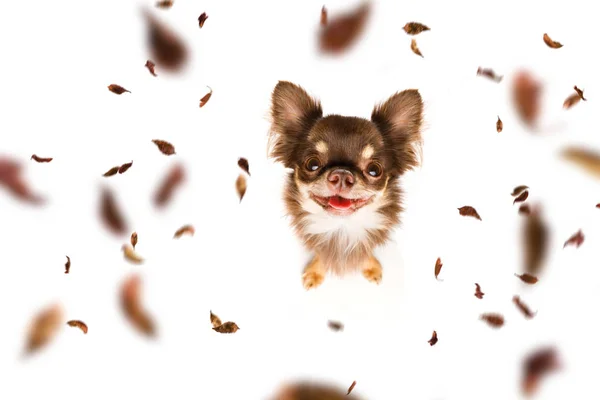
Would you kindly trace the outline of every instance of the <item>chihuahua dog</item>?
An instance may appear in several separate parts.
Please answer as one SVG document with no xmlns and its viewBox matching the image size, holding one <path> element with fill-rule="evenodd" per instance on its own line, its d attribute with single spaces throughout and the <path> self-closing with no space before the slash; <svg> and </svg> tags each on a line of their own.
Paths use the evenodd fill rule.
<svg viewBox="0 0 600 400">
<path fill-rule="evenodd" d="M 374 109 L 370 119 L 332 115 L 324 116 L 320 101 L 310 96 L 303 88 L 290 82 L 280 81 L 273 91 L 271 110 L 272 123 L 269 136 L 269 156 L 291 171 L 286 183 L 284 201 L 296 233 L 314 256 L 305 268 L 302 278 L 305 289 L 315 288 L 322 283 L 327 272 L 339 275 L 359 269 L 369 281 L 380 283 L 382 278 L 382 266 L 373 254 L 373 250 L 387 241 L 402 212 L 402 191 L 399 185 L 399 177 L 419 164 L 423 102 L 418 90 L 406 90 L 395 94 Z"/>
</svg>

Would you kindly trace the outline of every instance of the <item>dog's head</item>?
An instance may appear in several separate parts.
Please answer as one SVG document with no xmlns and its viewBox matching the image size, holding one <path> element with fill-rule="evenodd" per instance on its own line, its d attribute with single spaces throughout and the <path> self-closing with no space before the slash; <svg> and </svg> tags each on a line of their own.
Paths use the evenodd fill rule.
<svg viewBox="0 0 600 400">
<path fill-rule="evenodd" d="M 377 210 L 390 202 L 399 200 L 392 195 L 397 192 L 387 190 L 392 183 L 406 171 L 418 165 L 418 157 L 421 139 L 420 131 L 422 120 L 423 102 L 417 90 L 407 90 L 395 94 L 382 104 L 375 107 L 369 120 L 360 118 L 335 115 L 324 116 L 320 102 L 310 96 L 300 87 L 289 82 L 280 81 L 275 88 L 272 97 L 271 156 L 288 168 L 293 169 L 293 175 L 303 209 L 310 214 L 325 213 L 331 216 L 349 216 L 372 204 Z"/>
</svg>

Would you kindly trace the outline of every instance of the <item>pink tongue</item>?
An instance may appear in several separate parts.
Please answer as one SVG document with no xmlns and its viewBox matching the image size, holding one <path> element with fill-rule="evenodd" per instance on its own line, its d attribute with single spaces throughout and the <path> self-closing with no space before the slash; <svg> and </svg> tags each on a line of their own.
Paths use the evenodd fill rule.
<svg viewBox="0 0 600 400">
<path fill-rule="evenodd" d="M 338 196 L 336 196 L 330 198 L 328 204 L 332 207 L 338 209 L 349 209 L 352 205 L 352 201 Z"/>
</svg>

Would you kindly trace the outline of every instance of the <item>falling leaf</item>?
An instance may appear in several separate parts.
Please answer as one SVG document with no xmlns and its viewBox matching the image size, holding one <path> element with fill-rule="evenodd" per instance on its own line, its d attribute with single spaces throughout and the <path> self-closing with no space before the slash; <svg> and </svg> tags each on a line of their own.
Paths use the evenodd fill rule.
<svg viewBox="0 0 600 400">
<path fill-rule="evenodd" d="M 529 194 L 529 192 L 527 191 L 523 191 L 519 196 L 514 199 L 513 204 L 524 202 L 528 198 Z"/>
<path fill-rule="evenodd" d="M 323 6 L 321 10 L 320 23 L 321 26 L 325 26 L 327 23 L 327 17 L 328 15 L 327 10 L 325 6 Z"/>
<path fill-rule="evenodd" d="M 115 235 L 124 235 L 128 230 L 124 217 L 119 208 L 113 193 L 107 188 L 103 188 L 102 190 L 100 202 L 100 215 L 102 220 L 108 229 Z"/>
<path fill-rule="evenodd" d="M 419 49 L 417 44 L 416 39 L 413 38 L 411 41 L 411 45 L 410 47 L 414 54 L 418 55 L 419 56 L 423 57 L 423 56 Z"/>
<path fill-rule="evenodd" d="M 119 166 L 115 166 L 103 174 L 104 177 L 108 177 L 113 176 L 117 174 L 120 168 Z"/>
<path fill-rule="evenodd" d="M 5 157 L 0 157 L 0 186 L 2 186 L 16 198 L 34 205 L 40 205 L 44 203 L 44 199 L 39 196 L 34 194 L 22 175 L 22 167 L 20 163 L 12 159 Z"/>
<path fill-rule="evenodd" d="M 171 169 L 163 179 L 154 195 L 154 203 L 156 207 L 161 208 L 167 205 L 172 198 L 177 188 L 184 182 L 185 176 L 184 170 L 182 164 L 177 164 L 171 168 Z"/>
<path fill-rule="evenodd" d="M 584 242 L 585 238 L 582 232 L 582 230 L 579 230 L 568 239 L 564 244 L 563 248 L 564 248 L 568 245 L 575 245 L 576 248 L 579 248 L 583 242 Z"/>
<path fill-rule="evenodd" d="M 503 316 L 499 314 L 493 313 L 486 313 L 481 315 L 480 316 L 480 320 L 481 320 L 485 321 L 488 325 L 495 328 L 499 328 L 503 326 L 505 321 Z"/>
<path fill-rule="evenodd" d="M 557 49 L 562 47 L 564 46 L 560 43 L 551 39 L 547 33 L 544 33 L 543 38 L 544 43 L 549 47 L 553 49 Z"/>
<path fill-rule="evenodd" d="M 530 274 L 538 275 L 543 265 L 548 252 L 549 244 L 549 230 L 547 225 L 542 218 L 541 213 L 539 209 L 531 210 L 524 224 L 522 240 L 523 240 L 524 258 L 524 267 L 526 272 Z"/>
<path fill-rule="evenodd" d="M 512 194 L 511 192 L 511 196 L 517 196 L 526 190 L 530 189 L 528 188 L 530 187 L 523 185 L 521 185 L 514 188 Z"/>
<path fill-rule="evenodd" d="M 164 9 L 168 9 L 172 7 L 174 3 L 174 1 L 172 0 L 161 0 L 156 3 L 156 7 L 159 8 Z"/>
<path fill-rule="evenodd" d="M 541 105 L 542 84 L 527 71 L 520 71 L 514 77 L 512 89 L 512 101 L 515 107 L 517 115 L 529 128 L 534 127 L 539 116 Z"/>
<path fill-rule="evenodd" d="M 137 232 L 133 232 L 131 235 L 130 240 L 130 242 L 132 246 L 134 249 L 138 242 L 138 236 Z"/>
<path fill-rule="evenodd" d="M 132 245 L 128 243 L 122 246 L 122 250 L 124 255 L 124 258 L 132 263 L 137 264 L 142 264 L 144 261 L 144 259 L 136 253 Z"/>
<path fill-rule="evenodd" d="M 348 396 L 352 391 L 356 385 L 357 382 L 355 381 L 354 380 L 348 389 L 347 394 Z"/>
<path fill-rule="evenodd" d="M 175 238 L 179 238 L 186 233 L 192 236 L 195 234 L 195 230 L 193 226 L 191 225 L 184 225 L 175 232 L 174 237 Z"/>
<path fill-rule="evenodd" d="M 131 162 L 121 165 L 118 170 L 118 173 L 121 174 L 125 173 L 125 172 L 132 166 L 133 162 L 132 160 Z"/>
<path fill-rule="evenodd" d="M 201 28 L 203 27 L 206 20 L 208 19 L 208 14 L 207 16 L 206 12 L 203 12 L 199 17 L 198 19 L 199 23 L 199 27 Z"/>
<path fill-rule="evenodd" d="M 503 77 L 502 75 L 498 75 L 493 69 L 488 68 L 478 67 L 477 74 L 477 76 L 483 76 L 498 83 L 502 81 Z"/>
<path fill-rule="evenodd" d="M 235 184 L 237 193 L 241 203 L 247 189 L 247 183 L 246 179 L 244 175 L 240 174 L 237 179 Z"/>
<path fill-rule="evenodd" d="M 341 322 L 335 321 L 330 321 L 332 320 L 328 321 L 328 327 L 332 330 L 336 332 L 338 332 L 343 331 L 344 327 L 344 326 Z"/>
<path fill-rule="evenodd" d="M 430 28 L 423 24 L 416 22 L 409 22 L 404 25 L 403 29 L 407 34 L 412 35 L 416 35 L 422 32 L 431 30 L 430 29 Z"/>
<path fill-rule="evenodd" d="M 141 304 L 141 278 L 137 275 L 132 275 L 124 281 L 120 288 L 120 299 L 123 312 L 132 325 L 141 333 L 150 337 L 156 336 L 156 330 L 154 322 L 143 308 Z"/>
<path fill-rule="evenodd" d="M 108 86 L 108 90 L 118 95 L 120 95 L 126 92 L 131 93 L 130 91 L 116 84 L 111 84 Z"/>
<path fill-rule="evenodd" d="M 581 98 L 579 94 L 577 93 L 573 93 L 564 100 L 563 107 L 564 109 L 568 109 L 572 108 L 575 105 L 580 102 Z"/>
<path fill-rule="evenodd" d="M 146 10 L 145 15 L 148 25 L 148 44 L 150 48 L 151 56 L 152 60 L 160 67 L 164 70 L 175 72 L 180 72 L 189 59 L 187 47 L 178 35 L 165 25 L 160 22 Z"/>
<path fill-rule="evenodd" d="M 67 256 L 66 255 L 67 261 L 65 264 L 65 274 L 68 274 L 70 272 L 71 262 L 70 258 L 71 257 Z"/>
<path fill-rule="evenodd" d="M 580 167 L 583 171 L 596 177 L 600 177 L 600 154 L 596 152 L 587 149 L 576 147 L 568 147 L 562 151 L 562 158 Z"/>
<path fill-rule="evenodd" d="M 598 203 L 597 205 L 596 203 L 596 208 L 600 208 L 600 203 Z"/>
<path fill-rule="evenodd" d="M 438 339 L 437 332 L 434 330 L 431 337 L 428 342 L 431 345 L 429 346 L 434 346 L 438 341 Z"/>
<path fill-rule="evenodd" d="M 476 288 L 474 296 L 478 298 L 478 299 L 482 299 L 485 294 L 485 293 L 482 292 L 479 284 L 477 283 L 475 283 Z"/>
<path fill-rule="evenodd" d="M 240 329 L 235 322 L 226 322 L 221 325 L 212 329 L 216 331 L 217 332 L 227 334 L 236 332 Z"/>
<path fill-rule="evenodd" d="M 502 132 L 503 128 L 503 123 L 499 117 L 499 115 L 496 124 L 496 128 L 498 133 Z"/>
<path fill-rule="evenodd" d="M 436 280 L 437 278 L 438 280 L 438 276 L 441 271 L 443 264 L 441 260 L 441 258 L 437 258 L 435 265 L 434 272 Z"/>
<path fill-rule="evenodd" d="M 519 278 L 524 282 L 528 284 L 534 284 L 538 282 L 538 278 L 532 275 L 527 273 L 523 274 L 520 275 L 515 273 L 514 275 Z"/>
<path fill-rule="evenodd" d="M 212 90 L 209 86 L 209 92 L 200 99 L 199 107 L 201 108 L 208 102 L 212 95 Z"/>
<path fill-rule="evenodd" d="M 172 155 L 176 154 L 174 146 L 170 143 L 163 140 L 162 140 L 155 139 L 151 141 L 156 145 L 160 152 L 166 155 Z"/>
<path fill-rule="evenodd" d="M 32 159 L 39 163 L 47 163 L 52 161 L 54 159 L 52 158 L 48 158 L 40 157 L 35 154 L 34 153 L 31 157 L 31 159 Z"/>
<path fill-rule="evenodd" d="M 470 206 L 464 206 L 460 208 L 458 208 L 460 216 L 468 216 L 473 217 L 481 221 L 482 220 L 475 208 L 474 208 Z"/>
<path fill-rule="evenodd" d="M 581 100 L 586 101 L 587 101 L 584 96 L 583 90 L 580 89 L 576 86 L 574 86 L 574 89 L 581 99 Z"/>
<path fill-rule="evenodd" d="M 87 334 L 88 330 L 88 329 L 87 325 L 83 322 L 79 320 L 71 320 L 67 322 L 68 325 L 72 327 L 76 327 L 80 329 L 84 334 Z"/>
<path fill-rule="evenodd" d="M 531 353 L 524 358 L 523 363 L 521 387 L 523 394 L 529 397 L 533 395 L 537 392 L 540 382 L 545 376 L 558 371 L 561 367 L 556 350 L 551 347 L 543 347 Z"/>
<path fill-rule="evenodd" d="M 527 305 L 523 303 L 519 296 L 515 295 L 512 300 L 513 302 L 528 320 L 529 319 L 533 318 L 536 314 L 537 313 L 533 313 Z"/>
<path fill-rule="evenodd" d="M 249 163 L 247 159 L 245 158 L 239 158 L 237 163 L 240 168 L 244 171 L 250 176 L 251 175 L 249 169 Z"/>
<path fill-rule="evenodd" d="M 27 334 L 24 355 L 30 355 L 40 350 L 51 342 L 58 332 L 62 324 L 63 316 L 63 311 L 62 306 L 58 304 L 54 304 L 38 313 L 33 319 Z"/>
<path fill-rule="evenodd" d="M 339 54 L 349 49 L 358 39 L 364 31 L 371 9 L 371 2 L 365 2 L 354 10 L 337 16 L 330 19 L 327 25 L 323 26 L 319 33 L 319 39 L 320 51 L 324 53 Z"/>
<path fill-rule="evenodd" d="M 531 210 L 529 205 L 527 204 L 523 204 L 521 205 L 520 206 L 518 212 L 521 215 L 529 215 L 531 214 Z"/>
<path fill-rule="evenodd" d="M 155 69 L 156 65 L 150 60 L 147 60 L 145 66 L 151 74 L 152 75 L 155 77 L 158 75 L 155 73 Z"/>
<path fill-rule="evenodd" d="M 210 321 L 214 329 L 222 325 L 220 318 L 211 311 L 210 312 Z"/>
</svg>

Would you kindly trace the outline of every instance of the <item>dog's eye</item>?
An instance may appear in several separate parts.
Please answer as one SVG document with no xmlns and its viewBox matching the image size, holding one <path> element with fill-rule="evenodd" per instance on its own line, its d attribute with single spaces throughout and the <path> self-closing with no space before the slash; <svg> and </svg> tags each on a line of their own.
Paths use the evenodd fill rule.
<svg viewBox="0 0 600 400">
<path fill-rule="evenodd" d="M 383 169 L 381 165 L 379 163 L 375 162 L 371 162 L 367 167 L 366 172 L 372 177 L 376 178 L 382 175 Z"/>
<path fill-rule="evenodd" d="M 305 165 L 307 170 L 313 172 L 317 171 L 321 166 L 321 164 L 318 158 L 314 157 L 312 157 L 307 160 Z"/>
</svg>

